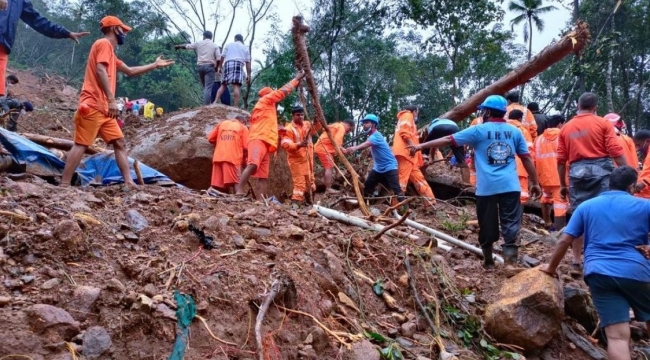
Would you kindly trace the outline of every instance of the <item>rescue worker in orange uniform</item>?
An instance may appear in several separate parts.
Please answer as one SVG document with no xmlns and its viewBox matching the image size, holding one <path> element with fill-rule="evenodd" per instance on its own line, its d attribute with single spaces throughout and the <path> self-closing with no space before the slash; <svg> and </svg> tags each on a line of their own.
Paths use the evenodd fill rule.
<svg viewBox="0 0 650 360">
<path fill-rule="evenodd" d="M 566 224 L 566 215 L 568 208 L 568 201 L 561 196 L 559 175 L 557 169 L 557 149 L 560 130 L 566 119 L 561 115 L 553 115 L 547 119 L 546 123 L 547 127 L 541 135 L 535 140 L 535 158 L 534 160 L 539 182 L 542 188 L 541 206 L 543 218 L 547 229 L 551 230 L 555 229 L 560 231 Z M 551 223 L 550 211 L 552 206 L 554 217 L 554 224 Z"/>
<path fill-rule="evenodd" d="M 397 160 L 398 168 L 399 183 L 403 193 L 405 193 L 409 182 L 413 183 L 417 192 L 426 199 L 431 206 L 436 203 L 435 197 L 420 168 L 424 166 L 424 161 L 421 152 L 418 152 L 412 157 L 406 146 L 414 146 L 419 144 L 419 137 L 417 128 L 415 121 L 418 115 L 418 110 L 416 106 L 410 105 L 397 114 L 397 123 L 393 140 L 392 151 Z"/>
<path fill-rule="evenodd" d="M 278 140 L 279 136 L 278 131 L 277 111 L 276 106 L 298 86 L 300 81 L 304 76 L 304 72 L 299 72 L 291 81 L 278 90 L 274 90 L 269 87 L 265 87 L 260 90 L 258 94 L 260 98 L 251 113 L 249 134 L 247 148 L 248 152 L 247 161 L 247 166 L 242 173 L 239 184 L 235 185 L 236 195 L 243 196 L 246 194 L 244 189 L 248 181 L 251 176 L 257 179 L 255 194 L 258 200 L 262 200 L 262 196 L 266 194 L 270 162 L 270 154 L 277 152 Z"/>
<path fill-rule="evenodd" d="M 649 152 L 650 148 L 650 130 L 643 129 L 636 132 L 633 139 L 636 147 L 645 157 L 642 168 L 639 174 L 637 182 L 635 186 L 635 196 L 643 198 L 650 199 L 650 156 Z"/>
<path fill-rule="evenodd" d="M 314 147 L 314 151 L 325 170 L 324 175 L 324 181 L 327 193 L 334 194 L 339 193 L 339 190 L 332 189 L 333 176 L 333 172 L 332 170 L 335 164 L 335 159 L 336 153 L 333 145 L 325 131 L 320 136 Z M 345 135 L 352 131 L 356 125 L 354 121 L 349 119 L 329 125 L 328 128 L 337 146 L 342 147 Z"/>
<path fill-rule="evenodd" d="M 530 153 L 534 162 L 534 144 L 531 135 L 527 129 L 522 123 L 521 120 L 524 115 L 522 111 L 515 109 L 508 114 L 508 123 L 514 126 L 520 130 L 527 144 Z M 528 174 L 521 160 L 517 156 L 516 161 L 516 166 L 521 188 L 520 200 L 522 204 L 526 204 L 529 198 L 528 185 Z"/>
<path fill-rule="evenodd" d="M 615 113 L 609 113 L 603 117 L 610 122 L 613 126 L 620 144 L 623 148 L 625 155 L 624 155 L 629 166 L 638 171 L 639 161 L 637 153 L 633 139 L 625 134 L 625 123 L 619 115 Z"/>
<path fill-rule="evenodd" d="M 248 119 L 244 116 L 238 115 L 235 120 L 225 120 L 220 122 L 211 132 L 207 138 L 210 143 L 215 146 L 213 158 L 213 164 L 211 186 L 208 190 L 208 194 L 214 195 L 220 192 L 227 192 L 239 182 L 241 174 L 241 169 L 244 159 L 244 155 L 248 141 L 248 129 L 246 125 Z"/>
<path fill-rule="evenodd" d="M 293 203 L 302 203 L 305 199 L 305 195 L 310 188 L 312 192 L 316 190 L 314 181 L 313 168 L 313 147 L 311 139 L 316 133 L 316 128 L 308 121 L 304 121 L 304 109 L 300 106 L 292 107 L 292 122 L 284 127 L 281 143 L 282 148 L 287 152 L 287 159 L 292 176 L 293 188 L 291 199 Z"/>
<path fill-rule="evenodd" d="M 516 91 L 512 91 L 506 95 L 507 104 L 507 109 L 506 118 L 509 118 L 508 115 L 511 111 L 516 110 L 521 111 L 523 115 L 521 122 L 523 126 L 527 129 L 533 141 L 537 138 L 537 126 L 535 118 L 533 113 L 524 106 L 519 103 L 520 99 L 520 94 Z"/>
</svg>

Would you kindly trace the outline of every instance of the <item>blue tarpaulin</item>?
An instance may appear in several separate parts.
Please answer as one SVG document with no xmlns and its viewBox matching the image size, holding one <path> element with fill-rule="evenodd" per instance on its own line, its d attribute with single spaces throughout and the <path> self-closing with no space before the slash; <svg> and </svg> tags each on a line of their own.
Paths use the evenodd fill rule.
<svg viewBox="0 0 650 360">
<path fill-rule="evenodd" d="M 44 147 L 33 142 L 16 133 L 0 128 L 0 143 L 11 155 L 14 162 L 25 167 L 26 172 L 40 176 L 61 176 L 65 163 Z M 123 179 L 116 164 L 112 151 L 106 151 L 83 159 L 77 170 L 78 175 L 82 186 L 92 185 L 105 185 L 123 183 Z M 145 183 L 167 182 L 172 184 L 172 180 L 165 175 L 141 163 L 140 170 Z M 135 171 L 131 170 L 131 177 L 136 181 Z M 132 168 L 134 159 L 128 158 Z"/>
</svg>

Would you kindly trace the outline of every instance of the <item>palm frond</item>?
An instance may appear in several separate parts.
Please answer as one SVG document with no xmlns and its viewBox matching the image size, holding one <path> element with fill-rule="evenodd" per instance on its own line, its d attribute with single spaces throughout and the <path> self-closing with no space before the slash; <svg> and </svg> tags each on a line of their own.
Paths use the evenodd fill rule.
<svg viewBox="0 0 650 360">
<path fill-rule="evenodd" d="M 544 21 L 537 16 L 535 14 L 532 18 L 534 24 L 538 32 L 543 32 L 545 25 Z"/>
<path fill-rule="evenodd" d="M 523 4 L 519 3 L 515 1 L 510 1 L 508 6 L 508 10 L 510 11 L 519 12 L 526 12 L 527 10 L 526 6 Z"/>
<path fill-rule="evenodd" d="M 514 30 L 514 27 L 520 24 L 526 20 L 527 18 L 526 14 L 521 14 L 514 18 L 510 21 L 511 26 L 511 30 L 515 31 Z"/>
<path fill-rule="evenodd" d="M 548 5 L 548 6 L 541 7 L 534 10 L 536 11 L 533 11 L 537 14 L 542 14 L 557 10 L 558 10 L 558 8 L 552 5 Z"/>
</svg>

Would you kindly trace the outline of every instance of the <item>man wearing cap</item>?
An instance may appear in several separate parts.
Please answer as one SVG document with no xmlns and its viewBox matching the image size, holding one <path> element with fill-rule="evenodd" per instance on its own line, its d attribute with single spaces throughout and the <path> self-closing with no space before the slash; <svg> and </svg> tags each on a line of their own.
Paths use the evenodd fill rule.
<svg viewBox="0 0 650 360">
<path fill-rule="evenodd" d="M 126 33 L 132 29 L 115 16 L 106 16 L 100 22 L 100 29 L 105 36 L 92 45 L 88 59 L 78 108 L 74 116 L 75 129 L 74 136 L 74 145 L 68 154 L 61 181 L 61 186 L 70 186 L 73 175 L 86 150 L 94 141 L 98 134 L 108 144 L 113 145 L 117 165 L 123 177 L 126 186 L 136 186 L 130 173 L 124 137 L 117 121 L 119 112 L 115 96 L 117 71 L 121 72 L 129 76 L 137 76 L 156 69 L 173 65 L 174 60 L 163 60 L 161 55 L 151 64 L 134 67 L 129 67 L 117 58 L 115 54 L 115 47 L 124 44 Z"/>
<path fill-rule="evenodd" d="M 460 146 L 469 145 L 474 147 L 477 176 L 476 199 L 476 211 L 479 224 L 479 240 L 484 256 L 484 267 L 488 269 L 494 267 L 493 254 L 493 244 L 499 240 L 499 225 L 504 241 L 503 256 L 506 263 L 513 264 L 518 260 L 518 235 L 521 228 L 523 208 L 520 202 L 520 194 L 521 190 L 516 168 L 515 156 L 520 157 L 528 174 L 531 187 L 530 192 L 533 199 L 542 195 L 537 180 L 535 169 L 527 143 L 521 131 L 504 120 L 506 112 L 506 99 L 497 95 L 491 95 L 486 98 L 479 108 L 482 112 L 483 123 L 473 126 L 449 136 L 421 144 L 409 147 L 413 154 L 421 149 L 453 145 Z"/>
<path fill-rule="evenodd" d="M 0 107 L 2 110 L 2 118 L 3 122 L 6 121 L 6 129 L 13 132 L 17 131 L 17 122 L 20 115 L 24 112 L 29 112 L 33 111 L 33 105 L 29 101 L 21 102 L 17 99 L 6 97 L 0 97 Z"/>
<path fill-rule="evenodd" d="M 238 107 L 239 105 L 240 90 L 243 83 L 250 84 L 251 68 L 251 56 L 248 48 L 243 44 L 243 35 L 237 34 L 234 42 L 227 44 L 224 49 L 219 66 L 218 71 L 222 71 L 222 81 L 221 86 L 216 95 L 216 99 L 220 99 L 222 94 L 226 89 L 229 84 L 233 84 L 233 92 L 234 102 L 233 106 Z M 246 68 L 246 72 L 244 74 L 244 64 Z"/>
<path fill-rule="evenodd" d="M 51 22 L 39 14 L 34 8 L 30 0 L 0 0 L 0 41 L 0 96 L 7 95 L 4 81 L 8 59 L 13 45 L 19 18 L 21 19 L 29 26 L 38 32 L 48 37 L 58 39 L 69 38 L 78 43 L 78 39 L 91 33 L 88 32 L 71 32 L 62 27 Z"/>
<path fill-rule="evenodd" d="M 629 166 L 637 170 L 638 170 L 639 166 L 639 162 L 637 152 L 634 143 L 633 139 L 625 134 L 625 122 L 622 120 L 621 116 L 615 113 L 609 113 L 603 117 L 610 122 L 614 127 L 614 129 L 620 144 L 624 151 L 626 160 Z"/>
<path fill-rule="evenodd" d="M 359 145 L 342 149 L 343 154 L 350 154 L 363 149 L 370 148 L 374 164 L 364 183 L 364 197 L 371 197 L 377 185 L 382 184 L 388 189 L 392 190 L 398 201 L 400 202 L 404 200 L 402 189 L 399 182 L 398 169 L 398 163 L 390 147 L 382 134 L 378 131 L 379 119 L 375 114 L 367 114 L 362 121 L 363 128 L 363 132 L 368 135 L 367 141 Z"/>
<path fill-rule="evenodd" d="M 277 152 L 278 138 L 277 103 L 281 101 L 293 91 L 296 89 L 300 81 L 304 76 L 304 72 L 299 72 L 291 81 L 278 90 L 274 90 L 269 87 L 265 87 L 260 90 L 258 94 L 260 98 L 251 113 L 249 134 L 247 148 L 248 152 L 247 161 L 247 166 L 242 173 L 240 181 L 235 188 L 237 196 L 243 196 L 246 194 L 244 190 L 251 176 L 257 179 L 257 185 L 254 192 L 258 200 L 262 200 L 262 196 L 266 195 L 268 175 L 269 176 L 270 154 Z"/>
<path fill-rule="evenodd" d="M 287 152 L 287 159 L 292 176 L 293 190 L 291 198 L 292 202 L 299 204 L 305 201 L 305 193 L 310 189 L 310 193 L 315 191 L 315 186 L 313 170 L 313 153 L 312 136 L 316 134 L 317 128 L 308 121 L 304 121 L 304 109 L 300 106 L 296 106 L 292 108 L 292 122 L 285 127 L 283 133 L 281 143 L 282 148 Z M 313 201 L 313 199 L 308 200 Z"/>
<path fill-rule="evenodd" d="M 211 31 L 205 31 L 203 34 L 203 39 L 202 41 L 189 44 L 177 45 L 173 46 L 177 49 L 190 49 L 195 50 L 197 57 L 197 65 L 200 82 L 203 87 L 203 104 L 208 105 L 212 103 L 212 89 L 215 79 L 216 69 L 221 58 L 221 54 L 218 46 L 212 41 L 213 35 Z"/>
</svg>

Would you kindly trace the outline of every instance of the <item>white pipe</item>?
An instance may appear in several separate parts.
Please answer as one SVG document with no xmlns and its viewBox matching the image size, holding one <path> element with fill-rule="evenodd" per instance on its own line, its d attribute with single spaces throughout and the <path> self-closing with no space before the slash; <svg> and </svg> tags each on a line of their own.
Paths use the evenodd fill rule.
<svg viewBox="0 0 650 360">
<path fill-rule="evenodd" d="M 482 256 L 483 254 L 481 249 L 458 239 L 452 237 L 444 233 L 408 219 L 403 223 L 405 224 L 419 230 L 439 238 L 438 243 L 448 243 Z M 504 259 L 500 256 L 493 254 L 493 259 L 500 264 L 504 264 Z M 394 217 L 400 218 L 399 214 L 394 210 Z"/>
<path fill-rule="evenodd" d="M 381 231 L 385 226 L 373 223 L 370 223 L 360 218 L 354 217 L 338 211 L 317 205 L 313 205 L 313 208 L 321 215 L 329 219 L 338 221 L 346 224 L 355 226 L 370 230 Z M 412 240 L 417 240 L 420 238 L 415 235 L 405 233 L 394 229 L 390 229 L 385 233 L 395 236 L 399 236 L 401 234 L 405 235 Z M 450 251 L 451 247 L 438 242 L 438 247 L 446 251 Z"/>
</svg>

